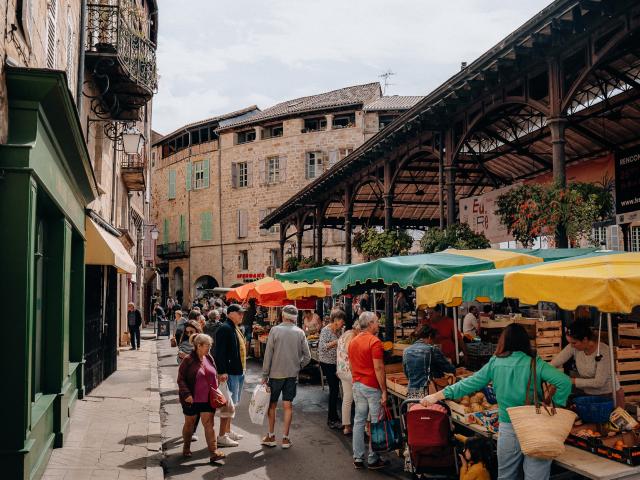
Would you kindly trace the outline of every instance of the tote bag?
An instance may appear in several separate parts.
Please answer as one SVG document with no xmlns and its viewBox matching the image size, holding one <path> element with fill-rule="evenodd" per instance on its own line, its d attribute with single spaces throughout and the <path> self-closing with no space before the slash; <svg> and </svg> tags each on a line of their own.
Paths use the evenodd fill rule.
<svg viewBox="0 0 640 480">
<path fill-rule="evenodd" d="M 388 408 L 385 406 L 381 412 L 378 423 L 371 423 L 370 429 L 371 433 L 370 439 L 371 445 L 371 450 L 375 452 L 386 452 L 402 448 L 402 437 L 400 424 L 400 420 L 393 418 Z"/>
<path fill-rule="evenodd" d="M 506 408 L 521 447 L 522 452 L 526 455 L 536 458 L 545 459 L 553 459 L 562 454 L 565 449 L 564 443 L 570 432 L 577 414 L 569 410 L 555 407 L 552 402 L 550 407 L 540 403 L 537 390 L 536 358 L 532 358 L 531 365 L 531 373 L 527 387 L 526 404 L 523 406 Z M 533 380 L 534 396 L 533 404 L 530 404 L 530 389 Z"/>
</svg>

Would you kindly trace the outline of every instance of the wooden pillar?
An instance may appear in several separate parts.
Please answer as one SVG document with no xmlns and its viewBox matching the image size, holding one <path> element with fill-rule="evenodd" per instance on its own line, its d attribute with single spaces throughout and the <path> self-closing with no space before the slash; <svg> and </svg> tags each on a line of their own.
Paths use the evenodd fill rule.
<svg viewBox="0 0 640 480">
<path fill-rule="evenodd" d="M 302 246 L 304 230 L 304 224 L 302 220 L 299 220 L 297 223 L 296 240 L 297 244 L 296 246 L 297 250 L 296 254 L 298 262 L 299 261 L 301 261 L 302 257 Z"/>
<path fill-rule="evenodd" d="M 279 241 L 280 257 L 280 262 L 281 264 L 280 266 L 281 270 L 284 265 L 284 251 L 286 240 L 286 232 L 287 226 L 288 225 L 281 221 L 280 226 L 280 237 Z"/>
<path fill-rule="evenodd" d="M 553 163 L 553 177 L 555 182 L 561 186 L 566 186 L 566 166 L 565 143 L 566 145 L 565 132 L 567 119 L 563 117 L 557 117 L 553 118 L 549 118 L 546 124 L 550 127 L 551 136 Z"/>
<path fill-rule="evenodd" d="M 344 218 L 345 234 L 345 263 L 348 264 L 352 263 L 352 210 L 353 208 L 351 194 L 351 186 L 347 186 L 345 189 L 344 198 L 344 204 L 345 214 Z"/>
<path fill-rule="evenodd" d="M 445 164 L 444 168 L 445 172 L 445 177 L 447 201 L 447 226 L 455 224 L 457 219 L 456 210 L 455 182 L 456 176 L 455 161 L 453 149 L 452 131 L 448 130 L 445 137 Z"/>
<path fill-rule="evenodd" d="M 322 211 L 320 206 L 316 207 L 315 216 L 316 220 L 315 224 L 316 228 L 316 259 L 319 264 L 321 264 L 323 260 L 323 232 Z"/>
<path fill-rule="evenodd" d="M 390 162 L 386 162 L 385 164 L 384 177 L 385 183 L 384 208 L 385 206 L 384 227 L 385 231 L 389 231 L 393 229 L 393 184 L 392 186 L 391 181 L 393 170 L 393 166 Z M 385 340 L 390 341 L 394 341 L 394 333 L 393 298 L 393 286 L 387 285 L 385 289 Z"/>
<path fill-rule="evenodd" d="M 444 132 L 440 132 L 439 139 L 439 151 L 438 174 L 438 180 L 439 190 L 438 194 L 439 210 L 439 226 L 442 230 L 445 226 L 445 218 L 444 195 L 444 164 L 445 160 L 444 155 Z"/>
</svg>

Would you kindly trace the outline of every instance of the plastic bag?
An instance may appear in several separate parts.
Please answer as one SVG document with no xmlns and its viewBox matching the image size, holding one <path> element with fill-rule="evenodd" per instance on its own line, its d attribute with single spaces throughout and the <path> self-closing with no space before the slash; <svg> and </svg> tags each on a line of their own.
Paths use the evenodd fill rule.
<svg viewBox="0 0 640 480">
<path fill-rule="evenodd" d="M 249 406 L 249 413 L 252 423 L 259 425 L 262 425 L 270 403 L 270 393 L 266 384 L 259 384 L 254 389 Z"/>
<path fill-rule="evenodd" d="M 394 419 L 386 406 L 384 408 L 377 423 L 371 423 L 371 450 L 377 452 L 386 452 L 402 448 L 402 437 L 400 423 L 400 419 Z"/>
</svg>

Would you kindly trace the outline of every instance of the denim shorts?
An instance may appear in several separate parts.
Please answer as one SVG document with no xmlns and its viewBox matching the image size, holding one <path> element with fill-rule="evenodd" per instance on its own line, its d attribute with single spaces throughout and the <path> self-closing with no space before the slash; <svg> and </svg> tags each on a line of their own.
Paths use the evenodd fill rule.
<svg viewBox="0 0 640 480">
<path fill-rule="evenodd" d="M 296 396 L 297 384 L 297 377 L 287 377 L 289 378 L 278 379 L 270 378 L 268 383 L 271 391 L 270 403 L 277 403 L 282 392 L 282 401 L 292 402 Z"/>
</svg>

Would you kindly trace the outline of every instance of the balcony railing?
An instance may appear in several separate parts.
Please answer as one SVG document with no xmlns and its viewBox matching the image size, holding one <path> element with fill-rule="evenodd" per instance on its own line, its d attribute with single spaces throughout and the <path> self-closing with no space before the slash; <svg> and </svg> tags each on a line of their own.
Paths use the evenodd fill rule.
<svg viewBox="0 0 640 480">
<path fill-rule="evenodd" d="M 180 258 L 189 256 L 189 241 L 183 241 L 181 242 L 168 243 L 157 245 L 156 249 L 156 253 L 159 258 Z"/>
<path fill-rule="evenodd" d="M 129 155 L 123 154 L 123 157 L 120 163 L 121 169 L 121 177 L 128 191 L 145 191 L 145 163 L 144 156 L 139 154 L 135 155 Z"/>
<path fill-rule="evenodd" d="M 130 113 L 130 117 L 135 118 L 134 113 L 151 98 L 157 89 L 156 46 L 142 34 L 134 30 L 118 5 L 89 4 L 87 19 L 86 54 L 87 66 L 93 69 L 93 78 L 100 93 L 97 98 L 101 103 L 104 110 L 116 119 Z"/>
</svg>

